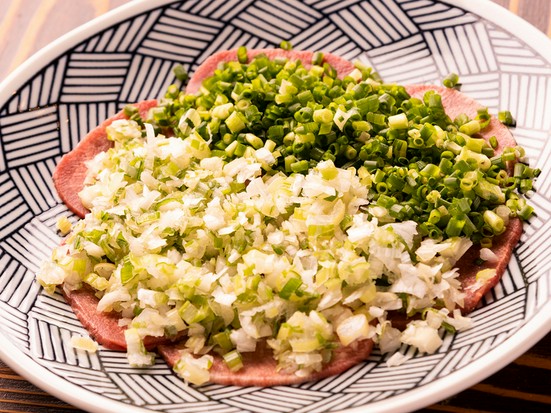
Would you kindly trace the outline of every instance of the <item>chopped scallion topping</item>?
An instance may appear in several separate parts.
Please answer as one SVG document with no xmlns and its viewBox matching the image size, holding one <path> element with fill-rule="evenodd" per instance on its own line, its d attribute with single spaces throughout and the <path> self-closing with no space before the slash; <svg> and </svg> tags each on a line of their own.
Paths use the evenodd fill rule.
<svg viewBox="0 0 551 413">
<path fill-rule="evenodd" d="M 442 83 L 445 87 L 449 88 L 453 88 L 457 86 L 459 81 L 459 76 L 455 73 L 451 73 L 443 79 Z"/>
<path fill-rule="evenodd" d="M 500 122 L 508 126 L 516 126 L 516 122 L 513 117 L 510 111 L 506 110 L 507 111 L 502 111 L 498 112 L 498 118 Z"/>
</svg>

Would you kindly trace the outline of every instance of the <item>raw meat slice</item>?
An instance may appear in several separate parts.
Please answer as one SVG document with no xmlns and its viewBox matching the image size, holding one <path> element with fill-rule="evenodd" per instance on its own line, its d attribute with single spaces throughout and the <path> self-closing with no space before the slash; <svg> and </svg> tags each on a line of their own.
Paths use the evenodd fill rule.
<svg viewBox="0 0 551 413">
<path fill-rule="evenodd" d="M 477 109 L 484 107 L 467 95 L 456 90 L 440 86 L 428 85 L 408 85 L 404 87 L 412 97 L 422 99 L 424 94 L 429 90 L 435 90 L 442 98 L 442 102 L 446 112 L 452 120 L 460 114 L 465 113 L 473 120 L 477 114 Z M 513 147 L 517 145 L 515 140 L 508 127 L 504 125 L 494 116 L 492 116 L 489 125 L 478 134 L 487 140 L 492 136 L 496 136 L 498 143 L 496 150 L 496 154 L 500 154 L 505 147 Z"/>
<path fill-rule="evenodd" d="M 339 348 L 335 353 L 333 361 L 327 364 L 322 371 L 305 378 L 277 372 L 276 365 L 270 350 L 263 347 L 252 353 L 243 353 L 245 367 L 237 372 L 231 372 L 220 357 L 216 356 L 211 372 L 211 381 L 218 384 L 266 386 L 297 383 L 321 378 L 342 372 L 367 358 L 373 345 L 372 340 L 364 340 L 351 346 Z M 492 249 L 499 259 L 498 263 L 475 265 L 479 254 L 479 247 L 472 247 L 458 263 L 461 271 L 460 279 L 467 296 L 463 309 L 465 313 L 472 311 L 477 305 L 484 294 L 494 287 L 501 277 L 522 232 L 522 221 L 513 218 L 504 234 L 496 238 Z M 73 212 L 82 217 L 88 212 L 81 203 L 77 193 L 82 189 L 86 170 L 84 162 L 98 153 L 111 147 L 111 143 L 106 138 L 105 128 L 112 122 L 123 117 L 121 112 L 103 123 L 87 135 L 73 151 L 63 157 L 54 174 L 54 182 L 61 198 Z M 76 314 L 93 336 L 105 347 L 125 350 L 123 327 L 118 326 L 118 315 L 98 313 L 96 309 L 98 300 L 90 290 L 78 290 L 66 295 Z M 421 98 L 427 90 L 434 89 L 442 96 L 442 101 L 448 115 L 453 118 L 463 112 L 473 118 L 480 105 L 469 97 L 455 90 L 431 85 L 410 85 L 405 88 L 414 97 Z M 213 73 L 220 63 L 237 59 L 236 50 L 219 52 L 206 59 L 190 80 L 186 89 L 187 93 L 196 93 L 200 88 L 202 81 Z M 495 135 L 499 142 L 498 153 L 505 147 L 517 145 L 508 128 L 493 117 L 491 123 L 480 135 L 486 138 Z M 287 51 L 279 49 L 248 50 L 249 58 L 263 52 L 270 58 L 281 57 L 300 59 L 305 66 L 309 68 L 313 53 L 306 51 Z M 159 351 L 168 363 L 172 365 L 176 362 L 179 354 L 178 345 L 160 344 L 158 338 L 148 338 L 147 348 L 158 346 Z M 323 59 L 337 69 L 340 78 L 354 70 L 353 63 L 334 55 L 325 54 Z M 496 268 L 496 276 L 481 282 L 476 280 L 476 274 L 481 268 Z M 146 116 L 148 110 L 158 103 L 154 100 L 138 103 L 142 117 Z"/>
<path fill-rule="evenodd" d="M 63 295 L 72 308 L 77 317 L 90 334 L 98 343 L 111 350 L 126 350 L 126 345 L 124 333 L 125 328 L 119 325 L 120 314 L 113 312 L 108 313 L 104 312 L 98 312 L 97 307 L 99 301 L 92 289 L 88 287 L 84 287 L 78 290 L 69 291 L 62 289 Z M 159 344 L 163 344 L 170 343 L 178 338 L 158 337 L 148 336 L 144 338 L 144 344 L 147 349 L 153 349 Z"/>
<path fill-rule="evenodd" d="M 219 355 L 214 355 L 213 365 L 210 370 L 210 381 L 218 384 L 240 386 L 257 386 L 261 387 L 296 384 L 320 379 L 341 373 L 345 371 L 368 358 L 373 346 L 373 340 L 367 339 L 351 343 L 349 346 L 339 348 L 334 351 L 332 360 L 324 366 L 321 371 L 313 373 L 309 376 L 303 377 L 290 373 L 285 373 L 277 371 L 277 362 L 273 357 L 271 349 L 265 345 L 259 344 L 255 352 L 242 353 L 243 367 L 235 373 L 231 371 Z M 179 360 L 180 354 L 178 345 L 160 345 L 157 350 L 171 367 Z"/>
<path fill-rule="evenodd" d="M 217 68 L 219 64 L 231 61 L 237 61 L 237 50 L 228 50 L 215 53 L 209 57 L 199 66 L 190 79 L 186 88 L 186 93 L 194 94 L 199 91 L 202 83 L 204 79 L 212 75 Z M 255 49 L 247 51 L 249 59 L 259 54 L 265 54 L 269 59 L 282 58 L 286 58 L 290 60 L 300 60 L 305 68 L 311 67 L 313 52 L 277 49 Z M 347 60 L 335 55 L 325 52 L 323 61 L 328 63 L 335 68 L 340 78 L 348 74 L 355 68 L 354 64 Z"/>
<path fill-rule="evenodd" d="M 83 218 L 88 211 L 82 204 L 78 194 L 83 188 L 87 170 L 86 161 L 90 160 L 99 153 L 107 150 L 112 147 L 112 142 L 107 139 L 106 129 L 113 121 L 125 118 L 123 111 L 109 118 L 91 131 L 82 139 L 74 149 L 62 157 L 53 174 L 53 181 L 57 191 L 61 199 L 69 209 L 79 217 Z M 145 119 L 149 110 L 153 107 L 157 106 L 157 100 L 147 100 L 137 104 L 141 118 Z"/>
</svg>

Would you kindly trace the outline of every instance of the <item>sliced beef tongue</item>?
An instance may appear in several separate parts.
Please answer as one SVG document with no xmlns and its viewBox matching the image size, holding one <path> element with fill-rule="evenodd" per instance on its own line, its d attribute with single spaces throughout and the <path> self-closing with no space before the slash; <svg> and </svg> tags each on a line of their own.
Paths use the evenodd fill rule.
<svg viewBox="0 0 551 413">
<path fill-rule="evenodd" d="M 198 92 L 204 79 L 211 76 L 221 63 L 233 61 L 237 61 L 237 49 L 229 50 L 217 52 L 210 56 L 198 67 L 189 81 L 186 88 L 186 92 L 192 94 Z M 310 51 L 303 51 L 276 49 L 253 49 L 247 51 L 248 58 L 251 59 L 260 54 L 265 54 L 269 59 L 282 58 L 286 58 L 292 61 L 300 60 L 305 68 L 310 68 L 314 53 Z M 336 69 L 339 77 L 341 78 L 349 74 L 354 68 L 354 64 L 347 60 L 330 53 L 324 53 L 323 62 L 329 64 Z"/>
<path fill-rule="evenodd" d="M 258 345 L 256 351 L 242 353 L 243 367 L 236 372 L 231 371 L 220 356 L 214 355 L 213 365 L 210 370 L 210 382 L 223 385 L 246 386 L 257 386 L 261 387 L 296 384 L 304 382 L 317 380 L 341 373 L 367 359 L 372 351 L 373 341 L 368 339 L 352 343 L 348 346 L 339 348 L 334 351 L 332 360 L 319 371 L 304 377 L 289 373 L 278 371 L 277 363 L 270 348 L 263 343 Z M 180 359 L 180 345 L 159 345 L 158 352 L 171 367 Z"/>
<path fill-rule="evenodd" d="M 126 118 L 122 110 L 121 112 L 109 118 L 86 135 L 72 151 L 63 156 L 56 168 L 53 175 L 53 181 L 57 191 L 61 199 L 69 209 L 79 217 L 83 218 L 88 211 L 82 204 L 78 194 L 83 188 L 87 170 L 85 162 L 92 159 L 99 153 L 107 150 L 112 147 L 112 142 L 107 139 L 106 127 L 116 120 Z M 149 110 L 153 107 L 157 106 L 157 100 L 147 100 L 137 104 L 141 118 L 145 119 Z"/>
<path fill-rule="evenodd" d="M 286 374 L 277 370 L 277 364 L 270 349 L 263 344 L 259 345 L 256 351 L 242 354 L 244 367 L 237 372 L 231 372 L 221 356 L 214 354 L 214 362 L 210 371 L 212 383 L 227 385 L 250 386 L 270 386 L 294 384 L 323 378 L 343 372 L 368 358 L 374 345 L 372 340 L 366 339 L 338 349 L 334 352 L 333 359 L 324 366 L 322 370 L 305 377 L 298 376 L 294 374 Z M 92 289 L 85 287 L 78 290 L 62 292 L 71 306 L 77 317 L 90 334 L 98 343 L 111 350 L 126 350 L 126 344 L 124 336 L 125 327 L 119 326 L 120 315 L 116 313 L 97 312 L 98 300 Z M 182 344 L 165 337 L 148 337 L 144 339 L 144 346 L 149 350 L 157 349 L 160 354 L 171 367 L 178 361 Z"/>
<path fill-rule="evenodd" d="M 481 248 L 478 244 L 470 248 L 456 264 L 460 271 L 459 280 L 465 295 L 464 302 L 461 310 L 463 315 L 469 314 L 476 309 L 482 299 L 492 288 L 496 286 L 506 269 L 511 257 L 514 247 L 519 241 L 522 234 L 523 225 L 521 219 L 515 218 L 510 220 L 506 232 L 500 235 L 493 240 L 492 250 L 497 257 L 497 261 L 493 262 L 489 261 L 480 262 L 480 252 Z M 412 318 L 407 318 L 403 312 L 392 312 L 387 317 L 392 323 L 393 327 L 403 330 L 407 327 L 408 322 Z M 477 274 L 481 271 L 487 269 L 495 269 L 496 273 L 493 277 L 477 279 Z"/>
<path fill-rule="evenodd" d="M 99 312 L 97 308 L 99 301 L 92 289 L 88 287 L 84 287 L 78 290 L 68 291 L 62 290 L 64 296 L 73 309 L 74 313 L 91 335 L 98 343 L 111 350 L 126 350 L 126 343 L 124 333 L 125 328 L 118 323 L 121 317 L 118 313 L 112 312 Z M 173 343 L 173 339 L 165 337 L 156 337 L 148 336 L 144 338 L 144 346 L 150 350 L 155 348 L 159 344 Z"/>
<path fill-rule="evenodd" d="M 282 384 L 290 384 L 325 377 L 342 372 L 365 359 L 369 356 L 373 344 L 371 340 L 364 340 L 352 346 L 339 348 L 335 353 L 333 360 L 324 367 L 322 371 L 306 378 L 277 372 L 275 361 L 267 349 L 261 347 L 257 352 L 244 354 L 244 368 L 237 372 L 231 372 L 220 357 L 216 356 L 211 375 L 213 382 L 222 384 L 268 386 Z M 106 127 L 115 120 L 122 118 L 124 114 L 120 113 L 103 123 L 87 135 L 72 152 L 63 157 L 54 174 L 54 182 L 60 196 L 71 211 L 82 217 L 88 212 L 81 203 L 77 193 L 82 189 L 86 171 L 85 161 L 90 159 L 98 153 L 112 147 L 106 136 Z M 468 312 L 475 308 L 483 295 L 497 283 L 502 275 L 510 258 L 513 247 L 517 243 L 522 232 L 522 223 L 516 219 L 511 221 L 506 232 L 495 240 L 493 250 L 500 260 L 493 265 L 496 269 L 496 276 L 484 281 L 476 281 L 476 273 L 490 264 L 479 266 L 475 264 L 480 249 L 473 247 L 459 263 L 461 274 L 461 281 L 466 293 L 464 311 Z M 112 349 L 125 350 L 124 329 L 118 323 L 118 315 L 97 312 L 97 299 L 92 291 L 86 289 L 67 293 L 66 297 L 78 317 L 96 340 L 106 347 Z M 414 85 L 405 87 L 411 95 L 421 98 L 427 90 L 434 89 L 442 95 L 442 101 L 448 113 L 452 118 L 463 112 L 474 118 L 479 105 L 476 101 L 457 91 L 440 87 L 424 85 Z M 205 61 L 197 70 L 187 86 L 187 93 L 194 93 L 198 91 L 203 80 L 212 74 L 221 62 L 237 59 L 236 50 L 216 53 Z M 496 135 L 500 148 L 517 145 L 507 128 L 494 119 L 488 128 L 480 134 L 486 138 Z M 300 59 L 305 66 L 309 66 L 312 59 L 312 52 L 287 51 L 278 49 L 248 51 L 250 58 L 260 53 L 264 53 L 270 57 L 286 57 L 290 59 Z M 146 347 L 152 348 L 158 345 L 159 351 L 169 364 L 173 365 L 179 357 L 178 345 L 166 345 L 168 340 L 163 338 L 146 338 Z M 353 70 L 353 64 L 337 56 L 325 53 L 324 60 L 336 68 L 341 78 Z M 140 112 L 144 118 L 149 109 L 158 103 L 154 100 L 138 103 Z"/>
<path fill-rule="evenodd" d="M 520 219 L 515 218 L 510 221 L 505 232 L 493 240 L 492 250 L 499 259 L 493 263 L 487 262 L 481 265 L 476 264 L 480 256 L 480 246 L 473 246 L 456 265 L 460 270 L 460 280 L 465 293 L 465 300 L 461 311 L 466 314 L 474 310 L 484 295 L 498 283 L 502 276 L 510 259 L 513 249 L 521 237 L 523 224 Z M 463 112 L 473 119 L 477 114 L 477 109 L 482 107 L 478 102 L 466 95 L 454 89 L 430 85 L 410 85 L 405 88 L 411 96 L 421 99 L 428 90 L 434 90 L 441 95 L 443 105 L 447 114 L 453 119 Z M 499 143 L 495 153 L 501 153 L 505 147 L 515 147 L 516 143 L 507 126 L 503 125 L 496 117 L 492 117 L 490 124 L 479 133 L 481 137 L 487 140 L 494 135 Z M 496 268 L 496 276 L 484 280 L 477 280 L 476 275 L 479 271 L 488 268 Z"/>
<path fill-rule="evenodd" d="M 425 93 L 430 90 L 435 90 L 442 98 L 443 105 L 448 116 L 453 120 L 459 115 L 464 113 L 474 120 L 477 114 L 477 110 L 483 107 L 480 103 L 468 96 L 454 89 L 439 86 L 429 85 L 409 85 L 405 87 L 408 93 L 414 98 L 422 99 Z M 516 142 L 507 126 L 503 125 L 494 115 L 488 126 L 481 131 L 479 135 L 487 140 L 492 136 L 496 136 L 498 143 L 496 150 L 497 154 L 501 153 L 505 147 L 512 147 L 516 146 Z"/>
<path fill-rule="evenodd" d="M 476 245 L 470 248 L 463 256 L 456 265 L 460 270 L 459 280 L 465 293 L 465 298 L 462 311 L 465 314 L 469 313 L 475 309 L 483 297 L 488 292 L 498 283 L 506 269 L 511 257 L 514 248 L 520 239 L 522 232 L 523 225 L 521 219 L 515 218 L 510 220 L 506 231 L 493 240 L 492 250 L 497 257 L 497 261 L 493 262 L 487 261 L 481 264 L 476 263 L 480 257 L 480 246 Z M 477 280 L 476 274 L 485 269 L 496 269 L 496 274 L 492 278 Z"/>
</svg>

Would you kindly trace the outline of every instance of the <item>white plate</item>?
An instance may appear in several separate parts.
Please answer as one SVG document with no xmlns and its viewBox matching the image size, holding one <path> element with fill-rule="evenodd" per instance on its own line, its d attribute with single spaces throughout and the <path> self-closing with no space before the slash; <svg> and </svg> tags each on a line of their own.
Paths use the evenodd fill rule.
<svg viewBox="0 0 551 413">
<path fill-rule="evenodd" d="M 263 1 L 257 0 L 175 1 L 136 1 L 77 29 L 34 56 L 0 86 L 0 355 L 9 365 L 38 386 L 75 406 L 97 412 L 163 411 L 168 412 L 291 412 L 359 411 L 386 412 L 417 409 L 443 399 L 487 377 L 516 358 L 547 333 L 551 324 L 551 255 L 542 253 L 551 247 L 549 226 L 551 177 L 548 162 L 551 150 L 551 41 L 533 27 L 488 1 L 388 0 Z M 514 134 L 536 166 L 543 170 L 533 202 L 539 216 L 530 221 L 502 281 L 473 314 L 475 328 L 446 338 L 443 347 L 433 356 L 416 356 L 400 367 L 388 369 L 379 353 L 341 375 L 313 383 L 264 389 L 211 385 L 186 387 L 160 359 L 150 370 L 128 368 L 123 354 L 103 349 L 93 355 L 77 352 L 65 343 L 73 333 L 86 333 L 62 298 L 46 296 L 33 280 L 38 265 L 59 241 L 54 224 L 60 215 L 70 215 L 52 187 L 51 174 L 61 155 L 70 150 L 87 131 L 127 103 L 160 96 L 173 79 L 171 68 L 181 62 L 190 72 L 213 51 L 245 45 L 251 48 L 274 47 L 284 38 L 298 49 L 323 50 L 373 65 L 385 80 L 406 83 L 436 83 L 451 71 L 459 73 L 466 92 L 495 111 L 507 108 L 518 118 Z"/>
</svg>

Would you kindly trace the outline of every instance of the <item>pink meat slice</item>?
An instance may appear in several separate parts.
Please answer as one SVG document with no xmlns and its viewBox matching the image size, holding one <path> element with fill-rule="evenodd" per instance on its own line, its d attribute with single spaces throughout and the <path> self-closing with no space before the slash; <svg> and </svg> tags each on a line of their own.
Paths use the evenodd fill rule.
<svg viewBox="0 0 551 413">
<path fill-rule="evenodd" d="M 466 95 L 454 89 L 439 86 L 429 85 L 409 85 L 405 87 L 408 93 L 414 98 L 422 99 L 425 93 L 430 90 L 434 90 L 441 95 L 443 105 L 447 114 L 452 120 L 462 113 L 467 114 L 472 120 L 476 117 L 478 109 L 483 107 L 477 101 Z M 503 125 L 494 115 L 488 126 L 481 131 L 480 135 L 488 140 L 492 136 L 496 136 L 498 143 L 496 150 L 496 154 L 501 153 L 505 147 L 512 147 L 516 146 L 516 142 L 509 130 L 507 126 Z"/>
<path fill-rule="evenodd" d="M 294 374 L 277 371 L 277 363 L 270 348 L 264 344 L 259 344 L 255 352 L 242 353 L 243 367 L 235 373 L 231 371 L 220 356 L 215 354 L 213 364 L 210 370 L 210 382 L 218 384 L 240 386 L 256 386 L 261 387 L 296 384 L 320 379 L 341 373 L 367 359 L 371 352 L 373 345 L 373 340 L 368 339 L 354 342 L 347 346 L 340 347 L 334 351 L 332 360 L 323 367 L 319 372 L 315 372 L 306 377 L 301 377 Z M 173 367 L 180 357 L 179 345 L 160 345 L 157 350 L 169 365 Z"/>
<path fill-rule="evenodd" d="M 473 246 L 456 265 L 460 268 L 460 280 L 465 293 L 465 301 L 462 309 L 465 314 L 476 308 L 482 297 L 498 283 L 504 272 L 511 257 L 513 249 L 520 239 L 523 225 L 521 220 L 515 218 L 510 221 L 505 232 L 493 240 L 492 251 L 498 256 L 498 261 L 494 263 L 487 262 L 482 265 L 475 264 L 480 255 L 480 246 Z M 442 98 L 442 102 L 447 114 L 453 119 L 463 112 L 473 119 L 477 114 L 477 109 L 482 107 L 478 102 L 466 95 L 454 89 L 430 85 L 410 85 L 405 88 L 411 96 L 421 99 L 428 90 L 435 90 Z M 496 149 L 496 154 L 502 153 L 504 148 L 516 146 L 516 142 L 509 129 L 496 118 L 492 117 L 489 125 L 478 134 L 487 140 L 494 135 L 497 139 L 498 145 Z M 496 268 L 496 276 L 483 282 L 476 281 L 477 272 L 487 268 Z"/>
<path fill-rule="evenodd" d="M 211 76 L 221 63 L 233 61 L 237 61 L 237 49 L 217 52 L 207 58 L 197 69 L 189 80 L 186 90 L 187 93 L 193 94 L 199 91 L 203 80 Z M 269 59 L 281 58 L 285 58 L 291 61 L 295 61 L 300 60 L 305 68 L 311 67 L 312 58 L 314 53 L 310 51 L 285 50 L 284 49 L 258 49 L 248 50 L 247 53 L 249 60 L 260 54 L 265 54 Z M 329 63 L 337 72 L 339 77 L 342 78 L 351 72 L 355 67 L 353 63 L 336 55 L 329 53 L 323 53 L 323 62 Z"/>
<path fill-rule="evenodd" d="M 497 257 L 497 261 L 493 262 L 487 261 L 482 264 L 477 264 L 480 254 L 481 247 L 478 245 L 471 247 L 463 256 L 456 265 L 460 270 L 459 280 L 465 293 L 465 300 L 461 311 L 466 314 L 474 310 L 486 293 L 487 293 L 498 283 L 506 269 L 511 257 L 514 248 L 520 239 L 523 229 L 522 221 L 518 218 L 510 219 L 506 232 L 500 235 L 493 240 L 492 250 Z M 496 269 L 496 274 L 492 277 L 483 281 L 476 280 L 476 274 L 480 271 L 485 269 Z"/>
<path fill-rule="evenodd" d="M 324 366 L 322 370 L 305 377 L 278 372 L 276 363 L 271 351 L 267 346 L 260 344 L 255 352 L 242 353 L 244 367 L 237 372 L 232 372 L 220 356 L 214 354 L 214 361 L 211 370 L 211 382 L 226 385 L 251 386 L 269 386 L 294 384 L 323 378 L 341 373 L 368 358 L 374 345 L 372 340 L 366 339 L 335 350 L 332 360 Z M 68 291 L 63 290 L 63 294 L 71 306 L 75 314 L 90 334 L 98 343 L 111 350 L 126 350 L 126 344 L 124 336 L 124 327 L 119 326 L 120 315 L 116 313 L 98 312 L 97 307 L 99 301 L 92 289 L 86 287 L 78 290 Z M 178 361 L 182 344 L 165 337 L 148 337 L 144 339 L 144 346 L 149 350 L 156 349 L 171 367 Z"/>
<path fill-rule="evenodd" d="M 124 333 L 125 328 L 119 325 L 120 315 L 114 312 L 107 313 L 98 311 L 97 307 L 99 301 L 94 292 L 91 288 L 85 287 L 78 290 L 68 291 L 62 289 L 63 294 L 67 301 L 71 306 L 75 314 L 90 334 L 98 343 L 111 350 L 126 350 L 126 343 Z M 158 337 L 148 336 L 144 338 L 144 344 L 147 349 L 153 349 L 159 344 L 171 343 L 173 340 L 166 337 Z"/>
<path fill-rule="evenodd" d="M 350 346 L 337 349 L 333 359 L 322 371 L 305 378 L 278 372 L 270 350 L 263 347 L 253 353 L 243 353 L 245 367 L 237 372 L 231 372 L 220 357 L 216 356 L 211 372 L 211 381 L 219 384 L 266 386 L 295 383 L 322 378 L 342 372 L 369 357 L 373 344 L 372 340 L 364 340 Z M 476 261 L 479 255 L 479 248 L 475 247 L 468 251 L 458 264 L 461 270 L 461 282 L 466 293 L 464 312 L 470 312 L 476 307 L 481 299 L 500 279 L 506 267 L 512 252 L 522 233 L 522 222 L 515 218 L 510 223 L 505 233 L 495 239 L 492 250 L 498 257 L 498 263 L 477 266 Z M 125 116 L 121 113 L 107 120 L 87 135 L 72 152 L 63 157 L 54 174 L 54 182 L 61 198 L 73 212 L 82 217 L 87 213 L 77 195 L 82 188 L 86 170 L 84 161 L 91 159 L 98 153 L 111 147 L 111 143 L 106 138 L 105 128 L 115 120 Z M 100 343 L 109 348 L 124 350 L 126 346 L 124 340 L 124 329 L 118 325 L 118 315 L 97 312 L 97 299 L 92 291 L 84 289 L 66 294 L 67 299 L 83 324 Z M 480 105 L 472 99 L 456 90 L 427 85 L 410 85 L 405 88 L 414 97 L 421 98 L 427 90 L 434 89 L 441 95 L 444 106 L 452 119 L 462 112 L 473 118 Z M 212 74 L 221 62 L 237 60 L 236 50 L 217 53 L 206 59 L 189 81 L 186 92 L 195 93 L 199 90 L 203 80 Z M 248 51 L 249 59 L 260 53 L 265 53 L 269 58 L 283 57 L 293 60 L 301 60 L 306 67 L 310 66 L 313 53 L 306 51 L 287 51 L 278 49 Z M 491 123 L 481 134 L 486 139 L 495 134 L 499 143 L 498 151 L 502 151 L 504 147 L 517 145 L 507 128 L 493 118 Z M 165 344 L 167 339 L 148 338 L 147 348 L 158 347 L 160 353 L 171 366 L 179 359 L 178 344 Z M 355 69 L 353 63 L 327 52 L 323 59 L 336 68 L 341 78 Z M 476 280 L 476 273 L 480 270 L 492 266 L 496 269 L 496 276 L 481 283 Z M 140 114 L 145 117 L 149 109 L 158 103 L 154 100 L 139 103 Z"/>
<path fill-rule="evenodd" d="M 475 310 L 484 296 L 494 287 L 495 287 L 503 275 L 511 258 L 514 248 L 519 241 L 522 234 L 523 225 L 521 220 L 517 218 L 512 218 L 509 223 L 506 231 L 502 234 L 494 238 L 492 248 L 491 248 L 498 259 L 494 262 L 486 261 L 481 264 L 478 264 L 481 246 L 477 245 L 472 246 L 455 265 L 460 269 L 460 274 L 458 278 L 465 294 L 463 306 L 461 308 L 462 314 L 466 315 Z M 406 317 L 404 313 L 392 312 L 387 317 L 392 323 L 393 327 L 403 330 L 411 319 Z M 496 269 L 495 275 L 482 281 L 477 279 L 477 273 L 486 269 Z"/>
<path fill-rule="evenodd" d="M 85 162 L 92 159 L 99 153 L 107 150 L 112 147 L 112 142 L 107 139 L 106 129 L 113 121 L 125 118 L 123 111 L 109 118 L 102 123 L 86 135 L 72 151 L 63 156 L 56 168 L 53 175 L 53 181 L 57 191 L 61 199 L 69 209 L 79 217 L 83 218 L 88 211 L 82 204 L 78 195 L 83 188 L 87 170 Z M 145 119 L 149 110 L 153 107 L 157 106 L 157 100 L 147 100 L 137 104 L 141 118 Z"/>
</svg>

